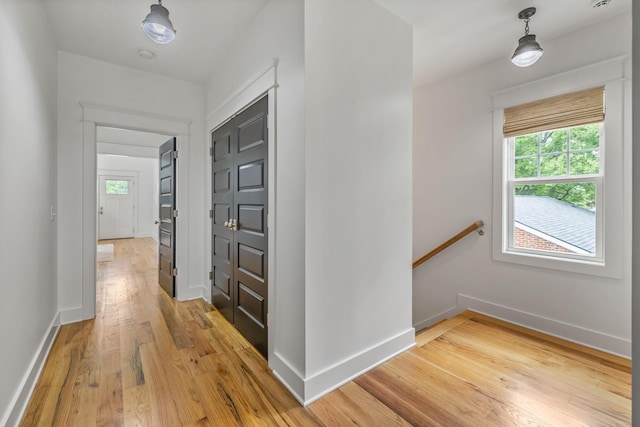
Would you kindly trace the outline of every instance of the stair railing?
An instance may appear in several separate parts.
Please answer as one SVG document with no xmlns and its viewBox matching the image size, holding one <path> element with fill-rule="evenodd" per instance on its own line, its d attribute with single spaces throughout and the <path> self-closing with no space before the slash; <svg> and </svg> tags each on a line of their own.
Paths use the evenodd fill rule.
<svg viewBox="0 0 640 427">
<path fill-rule="evenodd" d="M 482 228 L 484 224 L 482 220 L 478 220 L 454 236 L 438 246 L 415 261 L 414 261 L 412 265 L 414 269 L 431 258 L 463 238 L 474 231 L 477 231 L 479 235 L 484 235 Z"/>
</svg>

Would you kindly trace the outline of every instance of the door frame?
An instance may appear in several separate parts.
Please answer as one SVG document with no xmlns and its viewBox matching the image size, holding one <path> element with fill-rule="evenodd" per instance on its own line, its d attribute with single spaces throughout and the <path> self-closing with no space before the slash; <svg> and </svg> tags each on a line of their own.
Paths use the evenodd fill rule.
<svg viewBox="0 0 640 427">
<path fill-rule="evenodd" d="M 269 365 L 278 358 L 274 357 L 274 345 L 276 333 L 276 323 L 273 318 L 276 308 L 276 288 L 277 284 L 276 257 L 276 218 L 277 214 L 276 205 L 276 172 L 277 134 L 276 130 L 277 100 L 277 70 L 278 60 L 274 58 L 269 61 L 259 70 L 246 81 L 212 112 L 205 118 L 206 132 L 206 143 L 205 147 L 208 165 L 205 169 L 207 201 L 209 208 L 212 204 L 212 169 L 210 164 L 209 151 L 211 144 L 211 133 L 264 96 L 268 94 L 268 161 L 268 209 L 267 213 L 268 243 L 268 264 L 267 273 L 268 293 L 267 322 L 269 326 L 267 331 L 268 337 L 268 359 Z M 211 269 L 212 250 L 211 245 L 211 220 L 207 219 L 205 228 L 206 236 L 205 244 L 207 260 L 205 264 L 208 273 Z M 209 280 L 205 289 L 205 298 L 211 303 L 211 281 Z"/>
<path fill-rule="evenodd" d="M 100 239 L 100 230 L 99 213 L 101 188 L 99 187 L 101 178 L 110 179 L 124 179 L 132 181 L 134 186 L 133 202 L 134 206 L 133 219 L 133 238 L 135 238 L 138 233 L 138 184 L 137 186 L 138 178 L 138 173 L 134 171 L 111 171 L 99 169 L 97 173 L 97 183 L 98 185 L 96 209 L 96 234 L 99 241 Z"/>
<path fill-rule="evenodd" d="M 83 144 L 82 199 L 82 315 L 83 319 L 95 318 L 96 308 L 96 282 L 97 220 L 96 216 L 97 196 L 97 142 L 96 127 L 101 126 L 110 127 L 170 135 L 177 137 L 177 149 L 181 153 L 177 168 L 177 194 L 176 206 L 184 212 L 177 223 L 176 254 L 175 264 L 181 273 L 176 278 L 176 299 L 181 300 L 191 299 L 201 295 L 192 296 L 193 291 L 189 288 L 189 275 L 187 258 L 188 250 L 188 216 L 189 194 L 188 190 L 189 150 L 191 120 L 161 115 L 81 102 L 82 112 Z"/>
</svg>

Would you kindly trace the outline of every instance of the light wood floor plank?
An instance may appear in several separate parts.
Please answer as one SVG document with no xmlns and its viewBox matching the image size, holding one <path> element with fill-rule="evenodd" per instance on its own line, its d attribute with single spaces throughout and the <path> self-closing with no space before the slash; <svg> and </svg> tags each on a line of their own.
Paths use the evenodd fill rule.
<svg viewBox="0 0 640 427">
<path fill-rule="evenodd" d="M 156 244 L 152 239 L 127 239 L 114 241 L 114 261 L 99 263 L 97 271 L 96 319 L 62 326 L 22 419 L 21 426 L 139 426 L 162 427 L 202 426 L 439 426 L 630 426 L 631 363 L 626 360 L 467 310 L 417 334 L 417 346 L 343 386 L 305 408 L 289 392 L 275 377 L 263 357 L 205 300 L 178 302 L 170 297 L 157 285 Z"/>
</svg>

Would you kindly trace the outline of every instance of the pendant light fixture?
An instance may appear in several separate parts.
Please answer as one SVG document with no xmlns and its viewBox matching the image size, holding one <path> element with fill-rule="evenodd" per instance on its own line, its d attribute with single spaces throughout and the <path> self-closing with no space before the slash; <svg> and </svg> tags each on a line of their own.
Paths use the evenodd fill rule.
<svg viewBox="0 0 640 427">
<path fill-rule="evenodd" d="M 162 0 L 158 0 L 158 4 L 152 4 L 150 8 L 150 12 L 142 22 L 142 28 L 146 35 L 153 41 L 159 44 L 167 44 L 173 41 L 176 36 L 176 32 L 169 18 L 169 12 L 166 8 L 162 6 Z"/>
<path fill-rule="evenodd" d="M 519 39 L 518 45 L 511 59 L 512 63 L 519 67 L 527 67 L 535 63 L 542 55 L 544 51 L 536 40 L 536 36 L 533 34 L 529 35 L 529 21 L 536 11 L 536 7 L 529 7 L 519 12 L 518 18 L 525 21 L 525 35 Z"/>
</svg>

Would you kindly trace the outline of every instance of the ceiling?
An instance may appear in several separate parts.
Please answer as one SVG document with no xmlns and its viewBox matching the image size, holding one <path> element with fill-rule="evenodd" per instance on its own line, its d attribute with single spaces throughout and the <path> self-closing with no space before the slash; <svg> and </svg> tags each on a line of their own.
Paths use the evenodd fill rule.
<svg viewBox="0 0 640 427">
<path fill-rule="evenodd" d="M 141 30 L 140 25 L 154 0 L 43 0 L 59 49 L 110 62 L 190 81 L 206 83 L 232 44 L 249 25 L 268 0 L 163 0 L 163 4 L 170 12 L 170 18 L 177 30 L 177 39 L 169 45 L 158 45 L 148 40 Z M 509 58 L 524 32 L 524 24 L 517 17 L 518 12 L 526 7 L 534 6 L 539 9 L 529 24 L 544 49 L 544 41 L 624 12 L 631 10 L 631 0 L 612 0 L 608 7 L 592 8 L 590 0 L 374 0 L 414 26 L 414 86 L 419 86 L 500 58 Z M 146 49 L 156 54 L 154 59 L 145 59 L 138 55 L 138 49 Z"/>
<path fill-rule="evenodd" d="M 141 29 L 141 23 L 157 0 L 42 0 L 59 49 L 113 63 L 195 82 L 206 83 L 230 47 L 265 5 L 268 0 L 163 0 L 163 4 L 169 11 L 169 16 L 177 31 L 177 36 L 173 44 L 159 45 L 148 39 Z M 139 48 L 155 53 L 153 60 L 143 58 L 138 55 Z"/>
</svg>

